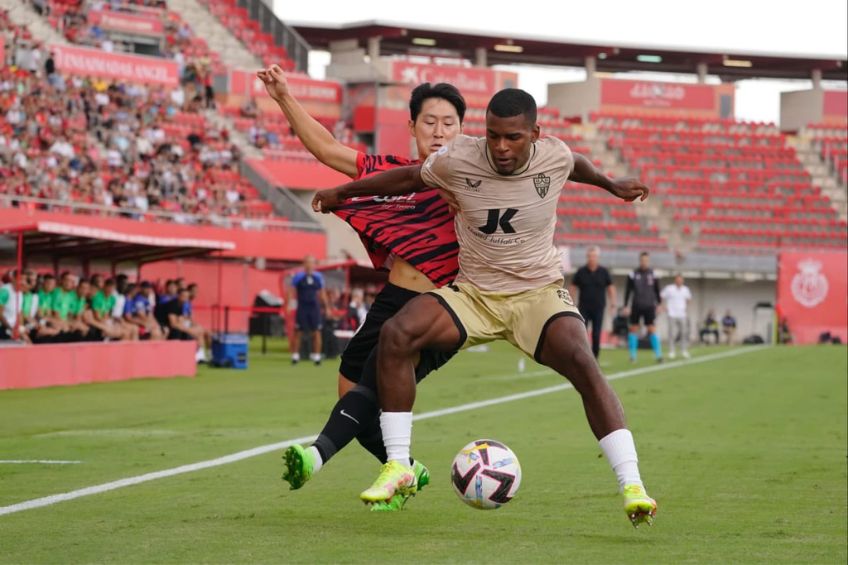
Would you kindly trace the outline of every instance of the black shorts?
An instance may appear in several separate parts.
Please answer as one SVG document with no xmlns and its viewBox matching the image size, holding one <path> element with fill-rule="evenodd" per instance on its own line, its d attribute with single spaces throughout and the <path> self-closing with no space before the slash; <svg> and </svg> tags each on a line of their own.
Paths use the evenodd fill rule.
<svg viewBox="0 0 848 565">
<path fill-rule="evenodd" d="M 399 287 L 387 282 L 383 289 L 376 297 L 366 317 L 365 321 L 355 334 L 342 354 L 339 371 L 343 377 L 357 384 L 360 380 L 368 357 L 377 346 L 381 328 L 386 321 L 393 316 L 408 302 L 420 294 L 416 292 Z M 449 353 L 425 350 L 420 353 L 420 360 L 416 370 L 416 378 L 419 382 L 426 375 L 442 366 L 456 353 Z"/>
<path fill-rule="evenodd" d="M 306 332 L 311 332 L 321 330 L 323 326 L 320 306 L 318 304 L 300 307 L 297 308 L 295 318 L 295 329 Z"/>
<path fill-rule="evenodd" d="M 629 317 L 629 323 L 632 325 L 639 325 L 642 320 L 645 326 L 655 325 L 654 324 L 656 316 L 656 307 L 633 307 Z"/>
</svg>

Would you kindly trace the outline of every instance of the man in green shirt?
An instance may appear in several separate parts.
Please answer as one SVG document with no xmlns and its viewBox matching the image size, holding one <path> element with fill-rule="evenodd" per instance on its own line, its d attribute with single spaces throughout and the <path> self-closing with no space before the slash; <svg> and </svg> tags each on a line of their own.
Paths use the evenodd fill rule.
<svg viewBox="0 0 848 565">
<path fill-rule="evenodd" d="M 104 337 L 115 340 L 138 339 L 137 330 L 132 326 L 112 317 L 112 312 L 116 303 L 116 298 L 114 294 L 115 282 L 112 278 L 103 282 L 103 288 L 95 290 L 96 286 L 91 289 L 94 293 L 90 301 L 90 308 L 83 313 L 83 322 L 97 329 Z"/>
<path fill-rule="evenodd" d="M 0 340 L 16 339 L 23 338 L 20 317 L 21 309 L 22 291 L 25 286 L 25 282 L 23 278 L 17 281 L 17 276 L 13 270 L 6 276 L 8 281 L 0 287 Z"/>
<path fill-rule="evenodd" d="M 43 317 L 50 317 L 52 314 L 52 294 L 56 288 L 56 278 L 51 274 L 47 274 L 42 277 L 41 287 L 38 291 L 38 306 L 39 314 Z"/>
</svg>

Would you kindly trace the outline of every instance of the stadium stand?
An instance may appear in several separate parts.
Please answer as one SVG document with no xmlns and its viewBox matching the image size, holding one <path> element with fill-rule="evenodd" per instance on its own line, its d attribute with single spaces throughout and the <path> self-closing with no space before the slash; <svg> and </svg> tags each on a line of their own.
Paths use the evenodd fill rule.
<svg viewBox="0 0 848 565">
<path fill-rule="evenodd" d="M 267 65 L 274 63 L 279 64 L 285 71 L 294 71 L 295 63 L 289 57 L 285 47 L 276 44 L 273 35 L 262 31 L 260 22 L 252 17 L 246 8 L 240 5 L 234 0 L 201 0 L 201 4 L 205 5 L 212 14 L 238 37 L 245 47 Z"/>
<path fill-rule="evenodd" d="M 177 60 L 182 70 L 187 64 L 193 66 L 196 72 L 205 73 L 224 72 L 219 54 L 210 50 L 204 39 L 195 35 L 188 23 L 183 21 L 178 13 L 168 10 L 165 1 L 145 2 L 112 2 L 72 0 L 52 0 L 45 3 L 33 3 L 37 11 L 45 16 L 52 27 L 63 34 L 70 43 L 101 48 L 107 52 L 116 51 L 132 51 L 131 44 L 122 40 L 113 41 L 107 31 L 98 23 L 102 13 L 119 12 L 123 14 L 139 14 L 151 20 L 161 22 L 161 35 L 163 39 L 158 53 L 162 56 Z M 91 15 L 98 15 L 97 21 L 92 20 Z"/>
<path fill-rule="evenodd" d="M 595 113 L 591 118 L 611 149 L 618 151 L 633 172 L 646 179 L 663 205 L 674 209 L 674 219 L 686 235 L 697 238 L 698 248 L 708 251 L 773 252 L 783 248 L 842 248 L 846 245 L 845 222 L 839 220 L 828 198 L 814 185 L 785 138 L 773 124 L 753 123 L 725 120 Z"/>
<path fill-rule="evenodd" d="M 814 146 L 821 158 L 828 166 L 832 174 L 844 185 L 848 184 L 848 131 L 844 128 L 837 127 L 820 124 L 812 124 L 805 128 L 807 134 L 812 138 Z"/>
<path fill-rule="evenodd" d="M 136 84 L 120 84 L 98 79 L 33 73 L 16 66 L 5 66 L 0 71 L 0 108 L 5 118 L 0 126 L 0 175 L 4 180 L 4 194 L 20 197 L 17 202 L 39 209 L 66 210 L 74 203 L 91 205 L 86 210 L 106 214 L 191 223 L 227 223 L 244 219 L 270 219 L 273 211 L 270 203 L 262 200 L 254 187 L 237 172 L 242 151 L 229 140 L 227 130 L 212 127 L 203 114 L 202 87 L 190 81 L 172 89 Z M 28 59 L 38 47 L 31 47 L 24 30 L 13 29 L 7 20 L 2 20 L 4 28 L 12 33 L 15 60 Z"/>
</svg>

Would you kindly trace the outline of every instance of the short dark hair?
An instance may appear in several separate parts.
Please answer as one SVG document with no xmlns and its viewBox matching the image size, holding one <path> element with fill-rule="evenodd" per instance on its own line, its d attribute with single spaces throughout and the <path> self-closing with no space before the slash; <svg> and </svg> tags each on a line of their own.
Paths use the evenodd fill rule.
<svg viewBox="0 0 848 565">
<path fill-rule="evenodd" d="M 453 85 L 446 83 L 440 83 L 433 85 L 428 82 L 419 85 L 412 91 L 409 102 L 410 116 L 411 120 L 415 123 L 422 110 L 423 104 L 427 99 L 436 98 L 444 99 L 454 107 L 458 115 L 460 123 L 464 122 L 464 117 L 466 110 L 466 103 L 460 91 Z"/>
<path fill-rule="evenodd" d="M 193 282 L 184 287 L 188 290 L 190 290 L 194 288 L 198 288 L 198 284 L 194 282 Z"/>
<path fill-rule="evenodd" d="M 487 111 L 498 117 L 505 118 L 524 115 L 530 124 L 535 124 L 537 119 L 537 106 L 534 98 L 524 90 L 512 88 L 506 88 L 496 93 L 490 101 L 487 107 Z"/>
<path fill-rule="evenodd" d="M 55 276 L 54 275 L 50 273 L 47 273 L 42 276 L 42 281 L 53 280 L 55 280 Z"/>
<path fill-rule="evenodd" d="M 640 258 L 643 257 L 650 256 L 649 252 L 645 251 L 644 251 L 640 253 Z"/>
</svg>

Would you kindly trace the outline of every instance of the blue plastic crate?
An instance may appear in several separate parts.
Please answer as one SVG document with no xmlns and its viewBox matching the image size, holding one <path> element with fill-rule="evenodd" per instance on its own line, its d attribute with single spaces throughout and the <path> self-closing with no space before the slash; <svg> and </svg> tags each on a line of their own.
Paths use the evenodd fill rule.
<svg viewBox="0 0 848 565">
<path fill-rule="evenodd" d="M 247 369 L 248 365 L 248 336 L 245 334 L 233 333 L 214 334 L 212 342 L 212 366 L 240 369 Z"/>
</svg>

